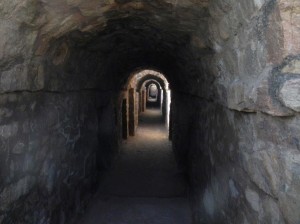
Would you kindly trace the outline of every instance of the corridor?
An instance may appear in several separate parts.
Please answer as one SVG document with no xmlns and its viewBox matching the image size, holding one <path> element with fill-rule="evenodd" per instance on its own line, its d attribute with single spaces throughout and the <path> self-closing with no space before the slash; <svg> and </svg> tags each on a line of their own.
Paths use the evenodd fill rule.
<svg viewBox="0 0 300 224">
<path fill-rule="evenodd" d="M 147 109 L 140 117 L 140 123 L 135 137 L 130 137 L 121 147 L 121 151 L 114 163 L 113 168 L 106 172 L 100 181 L 100 186 L 85 215 L 77 224 L 131 224 L 135 223 L 152 224 L 187 224 L 191 223 L 191 215 L 188 200 L 186 196 L 186 184 L 182 173 L 178 171 L 177 167 L 171 147 L 171 142 L 168 140 L 167 131 L 162 120 L 162 115 L 160 109 Z"/>
<path fill-rule="evenodd" d="M 85 0 L 0 0 L 0 224 L 127 224 L 180 224 L 300 224 L 300 13 L 300 0 Z M 152 108 L 161 108 L 161 114 Z"/>
</svg>

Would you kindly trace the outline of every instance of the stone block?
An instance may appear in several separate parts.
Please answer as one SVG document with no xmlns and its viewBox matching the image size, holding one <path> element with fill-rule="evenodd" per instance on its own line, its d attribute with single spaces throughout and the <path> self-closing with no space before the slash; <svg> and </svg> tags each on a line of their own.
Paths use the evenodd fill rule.
<svg viewBox="0 0 300 224">
<path fill-rule="evenodd" d="M 262 201 L 263 215 L 263 219 L 264 223 L 275 224 L 280 224 L 284 223 L 284 221 L 280 210 L 278 206 L 278 205 L 274 199 L 267 197 Z"/>
<path fill-rule="evenodd" d="M 13 1 L 8 0 L 2 0 L 0 4 L 0 18 L 7 18 L 12 19 L 12 15 L 14 20 L 15 19 L 24 22 L 24 23 L 28 23 L 32 22 L 33 18 L 34 18 L 35 14 L 36 5 L 34 0 Z"/>
<path fill-rule="evenodd" d="M 37 169 L 36 164 L 36 160 L 35 162 L 34 157 L 31 153 L 27 153 L 24 157 L 23 161 L 23 165 L 22 170 L 23 168 L 23 173 L 27 173 L 32 172 L 36 167 Z"/>
<path fill-rule="evenodd" d="M 18 123 L 16 122 L 14 122 L 10 124 L 2 125 L 0 127 L 0 136 L 6 139 L 8 138 L 16 135 L 18 131 Z"/>
<path fill-rule="evenodd" d="M 268 194 L 272 195 L 277 196 L 281 182 L 281 169 L 280 162 L 276 155 L 274 151 L 269 152 L 264 150 L 258 151 L 250 155 L 244 160 L 245 168 L 249 175 L 252 181 L 262 190 Z"/>
<path fill-rule="evenodd" d="M 2 192 L 0 194 L 0 210 L 6 210 L 11 203 L 17 200 L 22 196 L 28 194 L 32 187 L 34 186 L 35 182 L 35 178 L 32 176 L 26 176 L 19 180 L 15 183 L 4 188 Z"/>
<path fill-rule="evenodd" d="M 290 108 L 295 111 L 300 112 L 300 77 L 298 78 L 290 79 L 285 81 L 281 88 L 279 92 L 279 96 L 282 103 L 286 106 Z"/>
<path fill-rule="evenodd" d="M 13 64 L 15 60 L 19 58 L 22 45 L 19 41 L 18 36 L 18 27 L 13 21 L 3 20 L 1 18 L 0 23 L 0 30 L 2 38 L 0 40 L 0 50 L 1 48 L 0 57 L 0 67 L 5 65 L 6 66 L 10 64 Z"/>
<path fill-rule="evenodd" d="M 204 207 L 207 213 L 212 217 L 213 217 L 215 211 L 215 207 L 214 196 L 211 190 L 210 189 L 206 189 L 204 194 L 203 201 Z"/>
<path fill-rule="evenodd" d="M 284 217 L 287 222 L 292 224 L 296 224 L 300 223 L 300 193 L 299 195 L 300 189 L 300 155 L 299 151 L 286 151 L 283 155 L 285 167 L 283 168 L 285 173 L 285 185 L 281 190 L 278 198 L 280 209 Z"/>
<path fill-rule="evenodd" d="M 36 74 L 34 81 L 35 88 L 39 90 L 44 88 L 45 84 L 45 74 L 44 69 L 42 65 L 38 65 L 40 66 L 37 66 L 36 71 L 35 70 Z"/>
<path fill-rule="evenodd" d="M 282 26 L 283 37 L 284 45 L 283 43 L 284 51 L 284 56 L 291 55 L 296 55 L 300 53 L 300 38 L 296 38 L 300 36 L 300 18 L 299 14 L 300 10 L 300 3 L 299 1 L 287 0 L 279 0 L 278 4 L 279 6 L 280 15 Z"/>
<path fill-rule="evenodd" d="M 255 100 L 256 108 L 261 111 L 265 113 L 269 114 L 273 116 L 290 116 L 294 114 L 293 111 L 289 110 L 289 109 L 284 107 L 278 102 L 276 100 L 270 93 L 271 92 L 270 87 L 271 89 L 270 82 L 268 78 L 269 77 L 264 77 L 263 79 L 259 81 L 255 88 Z"/>
<path fill-rule="evenodd" d="M 229 181 L 229 188 L 231 197 L 236 198 L 238 198 L 240 194 L 238 190 L 235 185 L 234 181 L 231 179 Z"/>
<path fill-rule="evenodd" d="M 29 89 L 30 88 L 27 65 L 25 64 L 17 64 L 19 65 L 15 65 L 12 69 L 2 72 L 1 76 L 0 77 L 0 92 L 11 92 L 19 90 Z"/>
<path fill-rule="evenodd" d="M 231 28 L 230 24 L 229 19 L 226 18 L 228 17 L 224 17 L 224 19 L 220 21 L 219 26 L 219 34 L 221 38 L 221 39 L 226 40 L 228 40 L 230 37 L 230 26 Z"/>
<path fill-rule="evenodd" d="M 20 154 L 25 152 L 25 144 L 21 142 L 17 143 L 14 147 L 13 146 L 12 153 L 16 154 Z"/>
<path fill-rule="evenodd" d="M 254 0 L 254 4 L 257 9 L 261 9 L 261 8 L 267 0 Z"/>
<path fill-rule="evenodd" d="M 4 221 L 5 216 L 6 215 L 0 215 L 0 223 L 2 223 L 3 219 Z"/>
<path fill-rule="evenodd" d="M 291 224 L 296 224 L 300 223 L 300 216 L 299 212 L 300 208 L 300 202 L 299 193 L 295 192 L 286 192 L 288 193 L 284 193 L 280 194 L 279 200 L 280 208 L 282 212 L 285 219 Z"/>
<path fill-rule="evenodd" d="M 237 80 L 230 85 L 227 96 L 228 96 L 227 99 L 228 107 L 235 110 L 242 111 L 251 112 L 255 111 L 254 108 L 254 104 L 252 101 L 249 97 L 250 93 L 247 93 L 247 84 Z"/>
<path fill-rule="evenodd" d="M 261 209 L 261 201 L 258 193 L 255 191 L 249 188 L 248 187 L 245 191 L 245 195 L 246 199 L 250 205 L 251 207 L 254 211 L 259 212 Z"/>
<path fill-rule="evenodd" d="M 48 193 L 51 193 L 53 190 L 55 185 L 56 175 L 56 168 L 57 170 L 55 163 L 49 159 L 48 159 L 44 161 L 41 171 L 41 175 L 43 184 L 45 188 L 46 190 L 47 188 Z"/>
<path fill-rule="evenodd" d="M 287 64 L 287 65 L 282 68 L 281 72 L 284 73 L 296 74 L 300 74 L 300 60 L 298 59 L 294 59 L 296 60 L 293 60 Z"/>
</svg>

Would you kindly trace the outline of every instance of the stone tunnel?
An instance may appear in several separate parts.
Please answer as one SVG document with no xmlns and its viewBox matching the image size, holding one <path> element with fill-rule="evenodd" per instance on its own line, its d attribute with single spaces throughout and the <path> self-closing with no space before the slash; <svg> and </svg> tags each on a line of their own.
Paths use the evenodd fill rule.
<svg viewBox="0 0 300 224">
<path fill-rule="evenodd" d="M 169 129 L 169 136 L 178 167 L 185 175 L 188 185 L 188 195 L 193 223 L 232 223 L 236 224 L 273 223 L 300 224 L 300 1 L 296 0 L 51 0 L 1 0 L 0 7 L 0 224 L 69 224 L 87 205 L 97 190 L 103 170 L 109 170 L 124 140 L 135 135 L 139 116 L 145 109 L 149 85 L 153 90 L 150 95 L 162 103 L 163 116 Z"/>
</svg>

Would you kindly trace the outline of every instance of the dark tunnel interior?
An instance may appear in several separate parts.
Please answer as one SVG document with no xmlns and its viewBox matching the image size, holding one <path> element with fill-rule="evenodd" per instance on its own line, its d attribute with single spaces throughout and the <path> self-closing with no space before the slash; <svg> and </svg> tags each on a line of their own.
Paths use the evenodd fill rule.
<svg viewBox="0 0 300 224">
<path fill-rule="evenodd" d="M 49 1 L 37 0 L 13 1 L 3 0 L 0 4 L 0 138 L 0 224 L 60 224 L 75 223 L 88 212 L 96 197 L 100 197 L 99 211 L 107 212 L 112 219 L 120 213 L 107 210 L 110 206 L 120 206 L 119 211 L 125 212 L 130 206 L 144 215 L 157 211 L 160 217 L 173 211 L 158 223 L 187 223 L 282 223 L 295 224 L 300 222 L 299 170 L 300 160 L 299 144 L 300 118 L 300 81 L 299 4 L 293 0 L 56 0 Z M 126 201 L 114 197 L 110 200 L 105 196 L 114 194 L 133 196 L 133 192 L 140 196 L 154 196 L 147 205 L 133 197 Z M 184 217 L 189 217 L 188 222 L 180 219 Z"/>
</svg>

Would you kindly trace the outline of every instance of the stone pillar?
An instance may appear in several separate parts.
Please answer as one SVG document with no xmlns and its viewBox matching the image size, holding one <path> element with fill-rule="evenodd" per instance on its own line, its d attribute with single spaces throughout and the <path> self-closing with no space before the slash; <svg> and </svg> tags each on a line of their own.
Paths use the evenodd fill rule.
<svg viewBox="0 0 300 224">
<path fill-rule="evenodd" d="M 162 111 L 163 107 L 164 95 L 164 92 L 162 88 L 160 88 L 160 94 L 161 92 L 160 97 L 160 108 Z"/>
<path fill-rule="evenodd" d="M 129 96 L 128 94 L 129 102 L 129 134 L 130 136 L 134 136 L 135 134 L 135 91 L 132 87 L 129 91 Z"/>
<path fill-rule="evenodd" d="M 147 97 L 147 93 L 145 89 L 144 94 L 144 102 L 143 106 L 144 108 L 144 112 L 146 109 Z"/>
<path fill-rule="evenodd" d="M 141 112 L 144 112 L 146 108 L 145 104 L 146 106 L 146 94 L 145 90 L 142 90 L 142 96 L 141 97 L 142 99 Z"/>
<path fill-rule="evenodd" d="M 139 115 L 142 111 L 142 104 L 143 100 L 142 99 L 142 91 L 140 91 L 138 95 L 139 95 L 138 100 L 139 98 L 139 104 L 138 111 Z"/>
<path fill-rule="evenodd" d="M 166 90 L 165 103 L 165 123 L 167 128 L 170 128 L 170 114 L 171 98 L 171 92 L 170 90 Z"/>
<path fill-rule="evenodd" d="M 139 117 L 140 100 L 138 99 L 140 99 L 139 92 L 135 92 L 135 108 L 134 112 L 135 122 L 135 130 L 137 129 Z"/>
<path fill-rule="evenodd" d="M 125 99 L 123 99 L 122 104 L 122 137 L 123 139 L 127 139 L 128 137 L 128 122 L 127 107 L 127 100 Z"/>
</svg>

